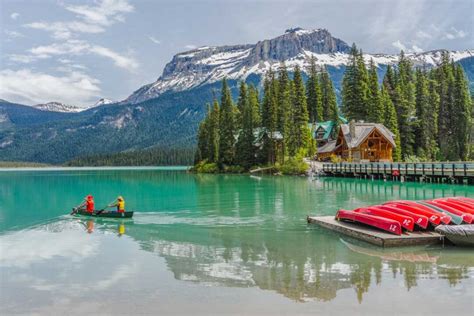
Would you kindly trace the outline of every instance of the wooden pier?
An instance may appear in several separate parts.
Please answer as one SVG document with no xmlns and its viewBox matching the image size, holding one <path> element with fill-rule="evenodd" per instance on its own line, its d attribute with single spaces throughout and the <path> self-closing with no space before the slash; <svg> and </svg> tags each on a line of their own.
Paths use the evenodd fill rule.
<svg viewBox="0 0 474 316">
<path fill-rule="evenodd" d="M 387 233 L 367 226 L 363 226 L 358 224 L 340 221 L 335 220 L 334 216 L 319 216 L 315 217 L 309 216 L 307 218 L 308 223 L 316 224 L 323 227 L 360 240 L 383 247 L 395 247 L 421 245 L 435 244 L 443 242 L 443 236 L 433 231 L 407 232 L 404 233 L 400 236 Z"/>
<path fill-rule="evenodd" d="M 347 177 L 381 179 L 400 181 L 414 181 L 440 183 L 444 182 L 451 183 L 463 183 L 474 184 L 474 163 L 468 162 L 447 162 L 425 163 L 411 163 L 369 162 L 367 163 L 324 163 L 322 169 L 325 175 L 340 177 Z"/>
</svg>

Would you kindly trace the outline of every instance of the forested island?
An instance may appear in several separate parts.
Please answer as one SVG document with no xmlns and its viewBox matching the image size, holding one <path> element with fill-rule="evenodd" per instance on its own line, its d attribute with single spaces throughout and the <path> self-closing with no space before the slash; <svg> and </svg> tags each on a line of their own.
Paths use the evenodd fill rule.
<svg viewBox="0 0 474 316">
<path fill-rule="evenodd" d="M 393 155 L 393 161 L 455 161 L 470 159 L 470 138 L 473 108 L 467 80 L 461 66 L 451 61 L 447 53 L 443 54 L 441 64 L 431 69 L 415 68 L 401 51 L 396 67 L 387 66 L 383 80 L 379 81 L 376 64 L 371 60 L 367 66 L 362 53 L 354 44 L 351 50 L 350 61 L 345 70 L 341 94 L 341 106 L 338 107 L 334 86 L 325 68 L 317 68 L 313 59 L 304 84 L 301 68 L 297 66 L 292 70 L 292 77 L 283 62 L 277 72 L 270 70 L 266 73 L 261 97 L 256 87 L 241 82 L 238 100 L 234 105 L 226 80 L 222 81 L 221 99 L 208 106 L 207 116 L 200 124 L 197 138 L 198 144 L 195 156 L 195 171 L 200 172 L 245 172 L 257 166 L 272 166 L 277 171 L 291 174 L 304 173 L 307 167 L 302 158 L 315 156 L 317 149 L 312 129 L 315 123 L 331 120 L 338 126 L 341 115 L 351 120 L 382 123 L 395 135 L 396 145 Z"/>
</svg>

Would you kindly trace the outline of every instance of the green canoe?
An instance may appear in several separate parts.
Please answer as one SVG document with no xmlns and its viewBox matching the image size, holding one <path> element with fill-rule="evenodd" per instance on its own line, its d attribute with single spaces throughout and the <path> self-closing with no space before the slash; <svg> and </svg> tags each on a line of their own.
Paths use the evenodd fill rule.
<svg viewBox="0 0 474 316">
<path fill-rule="evenodd" d="M 425 206 L 430 208 L 438 212 L 440 212 L 449 215 L 451 218 L 452 223 L 459 225 L 463 223 L 463 218 L 444 209 L 439 206 L 437 206 L 421 201 L 417 201 L 417 203 L 418 203 Z"/>
<path fill-rule="evenodd" d="M 132 217 L 134 212 L 133 211 L 125 212 L 121 213 L 113 211 L 105 211 L 101 212 L 99 211 L 95 211 L 92 213 L 87 212 L 82 210 L 75 212 L 74 214 L 85 216 L 93 217 L 110 218 L 130 218 Z"/>
</svg>

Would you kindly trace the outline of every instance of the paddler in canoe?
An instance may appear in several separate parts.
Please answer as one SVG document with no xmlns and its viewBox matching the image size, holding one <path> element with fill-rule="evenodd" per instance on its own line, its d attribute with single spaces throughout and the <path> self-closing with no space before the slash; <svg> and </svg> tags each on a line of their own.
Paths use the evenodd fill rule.
<svg viewBox="0 0 474 316">
<path fill-rule="evenodd" d="M 118 196 L 116 201 L 111 203 L 106 207 L 116 207 L 118 213 L 124 213 L 125 211 L 125 202 L 123 197 L 122 196 Z"/>
<path fill-rule="evenodd" d="M 84 199 L 83 203 L 74 209 L 73 208 L 73 213 L 75 213 L 79 211 L 85 211 L 92 214 L 94 211 L 94 200 L 93 196 L 89 194 Z"/>
</svg>

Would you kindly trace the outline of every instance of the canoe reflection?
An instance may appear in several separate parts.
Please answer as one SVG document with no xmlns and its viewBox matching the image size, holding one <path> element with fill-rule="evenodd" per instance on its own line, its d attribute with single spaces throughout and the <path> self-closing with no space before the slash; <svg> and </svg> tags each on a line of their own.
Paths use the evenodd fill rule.
<svg viewBox="0 0 474 316">
<path fill-rule="evenodd" d="M 272 231 L 256 231 L 251 227 L 238 229 L 234 227 L 212 229 L 190 225 L 169 225 L 143 224 L 138 215 L 135 222 L 127 223 L 127 235 L 138 243 L 143 251 L 154 253 L 164 258 L 169 269 L 177 280 L 201 283 L 214 286 L 239 287 L 256 287 L 277 292 L 295 301 L 302 302 L 314 300 L 329 301 L 335 298 L 339 290 L 353 288 L 359 303 L 374 284 L 380 284 L 384 278 L 388 281 L 402 279 L 407 290 L 418 285 L 419 280 L 430 278 L 446 280 L 451 286 L 455 286 L 464 279 L 468 278 L 474 266 L 474 257 L 468 253 L 449 248 L 444 249 L 438 246 L 434 248 L 421 247 L 406 249 L 383 249 L 341 240 L 339 236 L 316 229 L 311 229 L 308 234 L 295 234 L 291 231 L 281 231 L 278 240 Z M 112 231 L 117 229 L 117 224 L 108 222 L 103 224 L 106 229 Z M 119 223 L 119 235 L 124 234 L 125 224 Z"/>
</svg>

